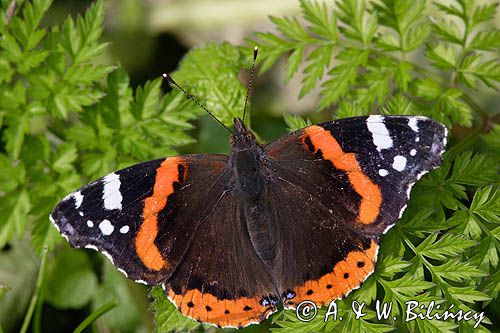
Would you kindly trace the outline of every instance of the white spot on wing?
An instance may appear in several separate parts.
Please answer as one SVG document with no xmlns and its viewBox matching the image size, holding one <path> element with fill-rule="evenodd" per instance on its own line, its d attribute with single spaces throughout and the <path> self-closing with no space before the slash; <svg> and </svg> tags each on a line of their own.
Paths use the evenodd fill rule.
<svg viewBox="0 0 500 333">
<path fill-rule="evenodd" d="M 83 217 L 84 215 L 82 211 L 79 211 L 79 215 Z"/>
<path fill-rule="evenodd" d="M 94 223 L 90 220 L 87 221 L 87 226 L 91 228 L 94 226 Z"/>
<path fill-rule="evenodd" d="M 391 137 L 383 121 L 383 116 L 373 115 L 367 118 L 367 125 L 368 129 L 372 134 L 374 144 L 379 152 L 383 149 L 387 149 L 393 147 L 393 142 Z"/>
<path fill-rule="evenodd" d="M 140 283 L 146 285 L 147 285 L 147 282 L 143 280 L 139 279 L 140 280 L 135 280 L 135 282 Z"/>
<path fill-rule="evenodd" d="M 83 201 L 84 197 L 79 190 L 70 194 L 62 200 L 68 200 L 69 198 L 73 198 L 75 201 L 75 208 L 78 209 L 79 209 Z"/>
<path fill-rule="evenodd" d="M 392 166 L 395 170 L 399 171 L 403 171 L 405 169 L 407 160 L 404 156 L 402 156 L 398 155 L 394 157 L 394 160 Z"/>
<path fill-rule="evenodd" d="M 418 132 L 419 131 L 418 124 L 418 118 L 416 117 L 410 117 L 408 121 L 408 125 L 414 132 Z"/>
<path fill-rule="evenodd" d="M 114 230 L 114 227 L 109 220 L 105 219 L 99 225 L 99 227 L 103 235 L 111 235 Z"/>
<path fill-rule="evenodd" d="M 130 226 L 126 225 L 122 227 L 121 227 L 119 231 L 120 231 L 120 233 L 124 234 L 128 233 L 129 229 L 129 227 Z"/>
<path fill-rule="evenodd" d="M 379 175 L 383 177 L 387 176 L 388 175 L 388 171 L 384 169 L 380 169 L 379 171 Z"/>
<path fill-rule="evenodd" d="M 410 152 L 411 157 L 412 156 L 415 156 L 417 152 L 416 149 L 412 149 Z"/>
<path fill-rule="evenodd" d="M 122 200 L 123 198 L 120 189 L 121 181 L 120 183 L 119 175 L 115 173 L 112 173 L 104 177 L 103 182 L 104 186 L 103 187 L 103 192 L 104 208 L 108 210 L 118 209 L 118 210 L 122 209 Z"/>
</svg>

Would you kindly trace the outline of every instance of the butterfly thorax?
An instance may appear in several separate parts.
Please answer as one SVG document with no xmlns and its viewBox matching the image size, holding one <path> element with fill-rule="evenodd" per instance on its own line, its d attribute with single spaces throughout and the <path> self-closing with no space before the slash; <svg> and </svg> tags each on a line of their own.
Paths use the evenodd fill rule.
<svg viewBox="0 0 500 333">
<path fill-rule="evenodd" d="M 251 132 L 247 130 L 242 120 L 238 118 L 234 119 L 235 132 L 231 137 L 232 152 L 230 159 L 230 165 L 234 175 L 236 189 L 241 199 L 249 201 L 253 201 L 262 196 L 265 189 L 265 176 L 263 170 L 263 164 L 265 160 L 265 156 L 263 147 L 257 143 L 255 137 Z"/>
<path fill-rule="evenodd" d="M 268 207 L 266 207 L 265 200 L 269 183 L 270 176 L 268 167 L 269 159 L 265 153 L 263 146 L 258 144 L 253 134 L 247 130 L 242 120 L 238 118 L 234 118 L 234 125 L 236 130 L 231 139 L 232 151 L 230 158 L 230 164 L 235 182 L 236 190 L 241 202 L 242 212 L 245 217 L 247 231 L 255 251 L 262 261 L 270 267 L 273 266 L 276 255 L 276 226 L 271 217 Z"/>
</svg>

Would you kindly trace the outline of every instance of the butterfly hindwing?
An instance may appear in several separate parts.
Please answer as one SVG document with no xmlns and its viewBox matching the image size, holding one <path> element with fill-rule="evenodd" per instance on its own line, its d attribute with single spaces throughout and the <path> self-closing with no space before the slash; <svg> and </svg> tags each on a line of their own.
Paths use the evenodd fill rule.
<svg viewBox="0 0 500 333">
<path fill-rule="evenodd" d="M 208 322 L 221 326 L 241 327 L 253 323 L 261 322 L 276 310 L 278 299 L 273 278 L 265 265 L 257 255 L 249 238 L 241 204 L 234 191 L 223 191 L 223 189 L 232 187 L 229 178 L 223 180 L 213 191 L 216 201 L 211 211 L 205 215 L 199 226 L 182 263 L 164 286 L 169 297 L 183 314 L 203 322 Z"/>
</svg>

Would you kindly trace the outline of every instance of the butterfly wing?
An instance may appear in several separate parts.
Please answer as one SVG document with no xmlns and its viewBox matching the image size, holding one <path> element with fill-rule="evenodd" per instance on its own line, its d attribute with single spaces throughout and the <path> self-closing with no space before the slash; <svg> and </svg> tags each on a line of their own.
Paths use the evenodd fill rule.
<svg viewBox="0 0 500 333">
<path fill-rule="evenodd" d="M 311 126 L 290 134 L 266 147 L 266 153 L 271 160 L 274 173 L 273 184 L 269 186 L 266 200 L 279 226 L 278 249 L 281 254 L 275 269 L 275 273 L 285 305 L 292 307 L 307 299 L 322 304 L 345 295 L 351 290 L 356 288 L 373 272 L 378 248 L 378 237 L 396 222 L 406 206 L 411 187 L 422 174 L 440 165 L 446 141 L 446 129 L 440 124 L 424 117 L 371 116 L 348 118 Z"/>
<path fill-rule="evenodd" d="M 207 215 L 197 229 L 196 234 L 182 262 L 171 277 L 164 285 L 169 297 L 184 315 L 191 317 L 203 322 L 213 323 L 219 326 L 228 327 L 240 327 L 262 321 L 275 311 L 278 300 L 277 290 L 272 277 L 267 268 L 256 254 L 249 237 L 240 201 L 233 190 L 228 190 L 228 183 L 221 183 L 220 189 L 212 193 L 222 193 L 211 213 Z"/>
<path fill-rule="evenodd" d="M 272 160 L 283 168 L 297 175 L 314 188 L 319 186 L 320 192 L 326 192 L 318 198 L 329 208 L 334 209 L 357 210 L 357 217 L 355 227 L 375 235 L 379 235 L 394 224 L 404 211 L 412 185 L 424 174 L 441 165 L 441 156 L 445 149 L 447 131 L 443 125 L 425 117 L 407 116 L 370 116 L 347 118 L 308 127 L 290 134 L 266 147 L 267 153 Z"/>
<path fill-rule="evenodd" d="M 188 246 L 198 221 L 198 214 L 206 208 L 199 194 L 209 190 L 223 174 L 227 159 L 224 155 L 186 155 L 181 157 L 173 157 L 141 163 L 110 174 L 87 185 L 65 197 L 54 209 L 50 217 L 55 226 L 73 247 L 94 249 L 104 253 L 120 271 L 132 279 L 147 284 L 154 284 L 162 281 L 169 276 L 182 257 Z"/>
<path fill-rule="evenodd" d="M 171 301 L 178 306 L 182 313 L 198 320 L 222 326 L 242 326 L 265 319 L 274 310 L 278 297 L 274 296 L 276 289 L 271 277 L 253 250 L 244 230 L 244 222 L 240 216 L 239 200 L 231 193 L 231 173 L 227 166 L 227 157 L 220 155 L 185 155 L 141 163 L 110 174 L 70 194 L 57 205 L 50 217 L 56 227 L 72 246 L 90 248 L 104 253 L 120 271 L 133 280 L 147 284 L 162 284 Z"/>
</svg>

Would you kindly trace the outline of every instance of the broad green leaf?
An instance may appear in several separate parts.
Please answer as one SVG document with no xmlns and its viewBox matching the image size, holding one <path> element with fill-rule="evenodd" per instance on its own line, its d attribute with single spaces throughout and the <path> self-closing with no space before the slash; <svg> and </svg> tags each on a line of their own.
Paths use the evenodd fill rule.
<svg viewBox="0 0 500 333">
<path fill-rule="evenodd" d="M 92 309 L 96 310 L 101 306 L 112 300 L 116 300 L 118 304 L 116 308 L 102 316 L 100 320 L 104 321 L 109 328 L 124 331 L 133 331 L 138 328 L 140 321 L 139 313 L 147 313 L 146 292 L 144 287 L 126 279 L 108 260 L 103 259 L 103 265 L 102 282 L 96 292 L 92 301 Z M 142 303 L 140 298 L 141 292 L 143 295 Z"/>
<path fill-rule="evenodd" d="M 86 252 L 74 250 L 67 250 L 61 252 L 56 258 L 47 281 L 45 297 L 50 304 L 61 309 L 78 309 L 88 304 L 94 296 L 97 291 L 98 285 L 97 277 L 93 271 Z"/>
<path fill-rule="evenodd" d="M 205 47 L 191 50 L 181 63 L 179 70 L 173 74 L 173 77 L 178 83 L 183 85 L 186 90 L 197 98 L 220 120 L 227 125 L 231 125 L 233 117 L 242 116 L 243 109 L 246 91 L 245 87 L 238 79 L 238 74 L 241 68 L 251 60 L 251 53 L 244 54 L 237 49 L 228 44 L 214 45 L 216 44 L 209 44 Z"/>
<path fill-rule="evenodd" d="M 8 251 L 0 251 L 0 284 L 9 289 L 0 299 L 0 324 L 6 332 L 10 332 L 17 331 L 27 308 L 35 288 L 35 284 L 38 270 L 39 260 L 31 249 L 29 241 L 25 239 L 11 243 L 13 247 Z"/>
</svg>

